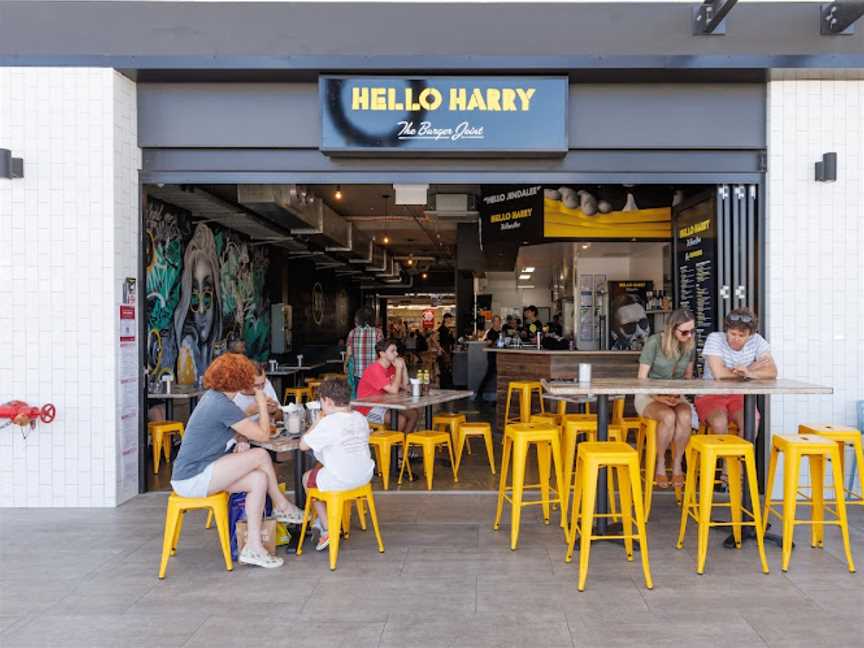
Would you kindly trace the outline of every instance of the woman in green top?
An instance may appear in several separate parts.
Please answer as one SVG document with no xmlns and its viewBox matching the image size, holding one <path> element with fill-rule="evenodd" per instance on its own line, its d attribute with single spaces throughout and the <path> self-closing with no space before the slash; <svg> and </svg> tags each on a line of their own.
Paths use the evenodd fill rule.
<svg viewBox="0 0 864 648">
<path fill-rule="evenodd" d="M 693 377 L 695 354 L 695 318 L 689 310 L 680 309 L 671 313 L 662 332 L 648 338 L 640 356 L 638 378 L 677 379 Z M 667 475 L 665 454 L 671 443 L 675 442 L 672 470 L 672 484 L 677 487 L 683 486 L 682 458 L 691 433 L 691 406 L 683 396 L 643 395 L 635 396 L 635 405 L 638 415 L 657 420 L 657 460 L 654 479 L 658 488 L 669 488 L 669 483 Z"/>
</svg>

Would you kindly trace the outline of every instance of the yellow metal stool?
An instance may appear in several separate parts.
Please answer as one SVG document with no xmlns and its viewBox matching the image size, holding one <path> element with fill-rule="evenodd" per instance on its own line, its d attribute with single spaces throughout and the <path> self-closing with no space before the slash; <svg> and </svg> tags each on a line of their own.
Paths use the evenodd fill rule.
<svg viewBox="0 0 864 648">
<path fill-rule="evenodd" d="M 466 415 L 457 413 L 439 413 L 433 417 L 432 431 L 447 431 L 451 436 L 454 447 L 457 442 L 457 434 L 458 424 L 466 422 Z"/>
<path fill-rule="evenodd" d="M 405 434 L 405 443 L 403 451 L 403 457 L 398 480 L 398 484 L 402 484 L 403 474 L 407 466 L 410 474 L 410 468 L 408 458 L 408 450 L 412 444 L 422 447 L 423 457 L 423 466 L 428 490 L 432 489 L 434 473 L 434 462 L 436 447 L 446 445 L 450 459 L 454 482 L 458 482 L 458 476 L 455 462 L 451 435 L 447 432 L 439 432 L 428 430 Z"/>
<path fill-rule="evenodd" d="M 845 456 L 846 444 L 851 447 L 856 457 L 856 463 L 859 468 L 859 492 L 855 493 L 850 482 L 849 488 L 845 490 L 845 505 L 855 505 L 864 506 L 864 452 L 862 452 L 862 432 L 852 427 L 828 425 L 815 425 L 801 424 L 798 429 L 799 434 L 815 434 L 832 440 L 838 443 L 839 448 L 840 466 L 845 480 Z M 833 504 L 833 499 L 827 501 Z"/>
<path fill-rule="evenodd" d="M 763 574 L 769 572 L 764 547 L 764 529 L 760 511 L 758 485 L 753 444 L 734 435 L 698 435 L 691 437 L 686 450 L 687 472 L 677 548 L 683 549 L 688 519 L 692 517 L 698 524 L 697 559 L 697 574 L 703 574 L 707 556 L 710 527 L 731 526 L 736 546 L 740 550 L 743 526 L 754 527 Z M 730 500 L 728 504 L 713 504 L 713 495 L 717 465 L 720 458 L 726 462 Z M 752 502 L 752 512 L 742 508 L 742 476 L 740 460 L 744 462 L 744 468 Z M 732 522 L 711 522 L 712 507 L 729 507 Z M 753 520 L 744 522 L 742 514 L 746 514 Z"/>
<path fill-rule="evenodd" d="M 316 488 L 308 489 L 307 498 L 301 530 L 296 552 L 298 556 L 302 555 L 305 536 L 309 523 L 312 519 L 313 503 L 316 500 L 324 502 L 327 507 L 327 524 L 330 541 L 329 546 L 329 562 L 331 571 L 336 569 L 341 536 L 343 532 L 348 536 L 348 528 L 346 521 L 346 505 L 350 506 L 353 500 L 357 505 L 361 520 L 361 525 L 365 525 L 363 514 L 363 505 L 368 506 L 371 521 L 378 545 L 379 554 L 384 552 L 384 547 L 380 532 L 371 484 L 367 484 L 356 489 L 345 491 L 322 491 Z M 348 512 L 347 520 L 350 520 L 350 508 Z"/>
<path fill-rule="evenodd" d="M 321 379 L 317 378 L 313 379 L 306 379 L 306 387 L 309 392 L 309 399 L 311 400 L 315 399 L 317 395 L 317 391 L 322 381 Z"/>
<path fill-rule="evenodd" d="M 463 450 L 467 444 L 470 453 L 470 445 L 468 445 L 468 439 L 473 436 L 474 437 L 480 436 L 484 439 L 491 472 L 494 476 L 495 472 L 491 424 L 484 422 L 463 422 L 457 427 L 456 450 L 456 469 L 457 475 L 460 466 Z"/>
<path fill-rule="evenodd" d="M 505 425 L 505 431 L 496 514 L 493 529 L 499 530 L 502 517 L 504 500 L 511 504 L 511 550 L 516 550 L 518 543 L 522 506 L 542 505 L 544 522 L 549 525 L 551 504 L 561 504 L 561 527 L 566 531 L 566 515 L 563 505 L 563 495 L 566 493 L 561 455 L 559 429 L 555 426 L 525 423 L 517 423 Z M 533 444 L 537 447 L 539 484 L 525 484 L 525 477 L 528 449 Z M 525 488 L 540 490 L 541 500 L 523 501 Z M 550 498 L 550 455 L 554 465 L 555 498 Z M 512 486 L 506 486 L 512 454 Z"/>
<path fill-rule="evenodd" d="M 573 486 L 573 476 L 577 445 L 580 441 L 580 437 L 584 437 L 583 441 L 597 441 L 597 428 L 596 415 L 578 415 L 568 415 L 564 422 L 563 429 L 562 453 L 563 459 L 563 480 L 567 487 L 563 495 L 563 506 L 565 513 L 569 505 L 569 496 Z M 623 429 L 610 424 L 607 429 L 609 441 L 620 441 L 623 436 Z M 608 479 L 607 484 L 611 512 L 615 513 L 614 488 L 614 480 Z"/>
<path fill-rule="evenodd" d="M 551 413 L 545 413 L 541 414 L 532 414 L 529 418 L 529 423 L 536 424 L 546 424 L 560 427 L 563 419 L 560 415 Z"/>
<path fill-rule="evenodd" d="M 233 568 L 229 543 L 228 514 L 228 492 L 220 492 L 203 498 L 184 498 L 172 492 L 168 499 L 165 522 L 159 578 L 164 580 L 169 558 L 175 555 L 183 524 L 185 513 L 190 510 L 203 509 L 208 509 L 215 520 L 226 569 L 231 572 Z"/>
<path fill-rule="evenodd" d="M 532 397 L 535 392 L 537 393 L 540 407 L 540 413 L 545 413 L 542 391 L 542 384 L 538 381 L 513 381 L 508 384 L 507 396 L 505 410 L 505 425 L 514 422 L 528 423 L 530 421 Z M 519 417 L 515 418 L 510 416 L 511 402 L 511 398 L 514 393 L 519 397 Z"/>
<path fill-rule="evenodd" d="M 312 393 L 310 389 L 306 387 L 289 387 L 284 390 L 283 400 L 284 404 L 288 402 L 289 397 L 293 398 L 294 402 L 299 405 L 304 402 L 312 399 Z"/>
<path fill-rule="evenodd" d="M 637 451 L 624 442 L 588 442 L 579 444 L 577 457 L 576 480 L 568 537 L 568 544 L 565 562 L 571 562 L 577 533 L 580 537 L 580 559 L 578 589 L 584 591 L 588 570 L 591 541 L 597 539 L 624 539 L 627 561 L 633 561 L 633 540 L 638 539 L 645 585 L 649 590 L 654 588 L 650 569 L 642 492 L 639 471 L 639 460 Z M 620 485 L 621 511 L 623 526 L 621 535 L 594 535 L 594 517 L 612 516 L 612 514 L 595 514 L 598 475 L 601 468 L 608 468 L 611 476 L 613 469 L 617 474 L 617 480 Z M 636 533 L 633 533 L 634 511 L 635 517 Z"/>
<path fill-rule="evenodd" d="M 389 490 L 389 477 L 391 462 L 391 451 L 394 445 L 402 445 L 404 454 L 407 450 L 404 433 L 397 431 L 389 431 L 385 430 L 373 432 L 369 435 L 369 444 L 373 449 L 375 453 L 377 470 L 382 479 L 384 490 Z M 413 476 L 409 464 L 408 468 L 409 476 L 413 481 Z"/>
<path fill-rule="evenodd" d="M 160 456 L 163 455 L 166 463 L 170 463 L 170 455 L 173 437 L 176 433 L 182 439 L 184 432 L 184 426 L 182 422 L 176 421 L 155 421 L 148 423 L 148 432 L 150 432 L 153 457 L 154 474 L 157 474 L 160 466 Z"/>
<path fill-rule="evenodd" d="M 844 495 L 842 486 L 843 475 L 840 465 L 840 454 L 837 442 L 825 437 L 807 434 L 803 435 L 773 435 L 772 442 L 763 526 L 767 525 L 770 513 L 783 520 L 782 571 L 787 571 L 790 562 L 795 525 L 806 524 L 811 526 L 811 547 L 823 547 L 825 525 L 835 525 L 840 526 L 849 572 L 856 572 L 851 551 Z M 830 511 L 836 515 L 836 519 L 826 521 L 824 517 L 825 501 L 823 489 L 825 464 L 826 459 L 831 462 L 834 483 L 842 485 L 836 490 L 836 508 Z M 774 503 L 770 498 L 773 489 L 778 459 L 781 452 L 785 455 L 784 464 L 783 509 L 782 515 L 771 509 Z M 811 498 L 798 500 L 800 463 L 803 457 L 809 458 L 812 489 Z M 811 521 L 795 519 L 797 504 L 812 507 Z"/>
<path fill-rule="evenodd" d="M 385 423 L 379 423 L 369 422 L 368 425 L 370 429 L 370 432 L 391 432 Z"/>
</svg>

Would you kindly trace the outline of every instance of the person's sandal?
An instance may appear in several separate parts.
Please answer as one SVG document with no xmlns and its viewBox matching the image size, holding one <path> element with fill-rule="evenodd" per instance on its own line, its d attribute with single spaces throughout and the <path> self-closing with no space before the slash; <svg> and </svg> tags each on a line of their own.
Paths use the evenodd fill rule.
<svg viewBox="0 0 864 648">
<path fill-rule="evenodd" d="M 669 489 L 670 483 L 667 475 L 664 471 L 664 473 L 656 473 L 654 478 L 655 486 L 660 489 Z"/>
<path fill-rule="evenodd" d="M 238 558 L 238 562 L 249 565 L 258 566 L 269 569 L 281 567 L 285 561 L 282 558 L 274 556 L 265 551 L 263 552 L 251 551 L 245 546 Z"/>
<path fill-rule="evenodd" d="M 685 485 L 685 477 L 684 473 L 680 473 L 676 474 L 673 473 L 672 482 L 672 486 L 677 489 L 683 488 Z"/>
<path fill-rule="evenodd" d="M 301 525 L 303 522 L 303 512 L 298 509 L 287 512 L 281 511 L 274 508 L 272 512 L 273 516 L 278 522 L 295 525 Z"/>
</svg>

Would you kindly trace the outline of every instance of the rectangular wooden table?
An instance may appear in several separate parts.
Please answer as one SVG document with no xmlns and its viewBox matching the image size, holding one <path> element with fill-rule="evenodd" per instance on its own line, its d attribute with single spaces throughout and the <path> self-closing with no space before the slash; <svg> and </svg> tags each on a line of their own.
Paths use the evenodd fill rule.
<svg viewBox="0 0 864 648">
<path fill-rule="evenodd" d="M 545 392 L 557 396 L 586 396 L 595 395 L 597 399 L 598 440 L 604 441 L 608 440 L 609 411 L 608 406 L 609 396 L 622 394 L 693 395 L 735 395 L 740 394 L 744 396 L 744 422 L 743 437 L 752 443 L 756 441 L 756 400 L 758 395 L 829 395 L 833 393 L 833 388 L 787 379 L 763 380 L 663 380 L 628 378 L 599 378 L 585 384 L 572 381 L 542 381 Z M 597 513 L 608 513 L 608 503 L 605 471 L 601 471 L 597 497 Z M 601 533 L 605 530 L 608 518 L 599 518 L 598 527 Z M 744 488 L 744 507 L 749 507 L 749 490 Z"/>
<path fill-rule="evenodd" d="M 391 419 L 390 426 L 392 430 L 398 430 L 398 415 L 400 411 L 423 408 L 424 412 L 424 429 L 431 429 L 433 419 L 432 406 L 472 397 L 475 392 L 468 390 L 455 390 L 431 389 L 428 395 L 413 398 L 409 392 L 401 392 L 397 394 L 384 394 L 351 400 L 351 407 L 383 407 L 390 410 Z M 391 465 L 394 475 L 398 475 L 398 448 L 394 445 L 392 449 Z"/>
</svg>

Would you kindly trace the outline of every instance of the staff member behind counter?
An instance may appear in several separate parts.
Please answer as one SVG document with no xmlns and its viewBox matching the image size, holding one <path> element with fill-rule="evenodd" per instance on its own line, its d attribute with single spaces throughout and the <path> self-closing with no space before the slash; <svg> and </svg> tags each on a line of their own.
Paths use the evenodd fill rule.
<svg viewBox="0 0 864 648">
<path fill-rule="evenodd" d="M 537 318 L 538 314 L 537 306 L 531 305 L 524 309 L 523 314 L 525 323 L 520 333 L 520 337 L 524 340 L 526 339 L 531 340 L 535 339 L 538 332 L 542 333 L 543 329 L 543 323 Z"/>
</svg>

